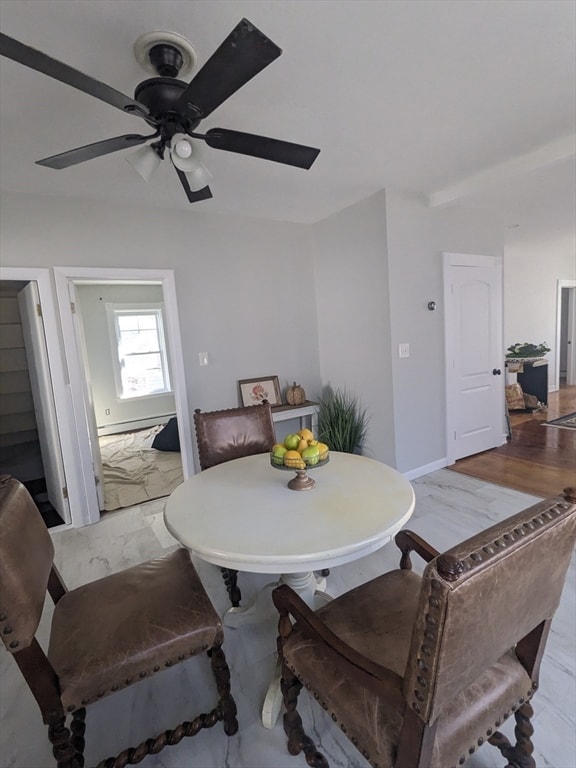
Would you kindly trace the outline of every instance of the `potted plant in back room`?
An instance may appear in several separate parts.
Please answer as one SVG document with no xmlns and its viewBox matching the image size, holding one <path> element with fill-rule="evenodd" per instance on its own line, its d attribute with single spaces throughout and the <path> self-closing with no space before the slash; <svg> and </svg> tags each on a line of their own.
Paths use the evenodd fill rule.
<svg viewBox="0 0 576 768">
<path fill-rule="evenodd" d="M 368 421 L 366 410 L 361 407 L 357 397 L 346 390 L 327 388 L 324 394 L 319 400 L 320 406 L 318 416 L 318 431 L 320 441 L 328 445 L 330 450 L 349 453 L 360 453 L 367 433 Z"/>
<path fill-rule="evenodd" d="M 538 345 L 524 342 L 526 343 L 516 343 L 507 348 L 506 359 L 517 359 L 521 358 L 528 359 L 532 358 L 537 359 L 541 358 L 551 350 L 544 342 Z"/>
</svg>

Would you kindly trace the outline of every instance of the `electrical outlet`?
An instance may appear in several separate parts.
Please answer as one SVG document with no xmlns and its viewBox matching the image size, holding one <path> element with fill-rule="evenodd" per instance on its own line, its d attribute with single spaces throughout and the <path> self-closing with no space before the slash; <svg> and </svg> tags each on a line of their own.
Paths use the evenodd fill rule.
<svg viewBox="0 0 576 768">
<path fill-rule="evenodd" d="M 208 353 L 206 352 L 200 352 L 199 355 L 199 365 L 202 366 L 206 366 L 209 364 L 208 361 Z"/>
<path fill-rule="evenodd" d="M 410 347 L 409 343 L 400 343 L 399 346 L 399 357 L 402 358 L 408 358 L 410 355 Z"/>
</svg>

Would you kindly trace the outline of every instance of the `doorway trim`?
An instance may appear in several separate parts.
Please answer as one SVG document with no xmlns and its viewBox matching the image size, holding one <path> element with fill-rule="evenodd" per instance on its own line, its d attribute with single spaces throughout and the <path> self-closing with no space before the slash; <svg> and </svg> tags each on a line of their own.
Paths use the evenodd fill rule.
<svg viewBox="0 0 576 768">
<path fill-rule="evenodd" d="M 557 301 L 555 355 L 555 361 L 554 382 L 551 388 L 554 391 L 559 390 L 560 384 L 560 356 L 562 313 L 562 288 L 571 288 L 571 299 L 573 308 L 576 304 L 576 280 L 557 279 Z M 567 369 L 567 384 L 574 384 L 571 374 L 573 373 L 576 366 L 576 361 L 574 358 L 576 354 L 576 321 L 573 315 L 569 319 L 571 343 L 568 350 Z"/>
<path fill-rule="evenodd" d="M 87 416 L 87 405 L 84 394 L 84 374 L 81 362 L 81 352 L 78 342 L 69 294 L 69 285 L 77 282 L 90 281 L 101 283 L 112 282 L 157 283 L 162 284 L 166 323 L 166 333 L 171 364 L 172 385 L 179 428 L 182 468 L 185 480 L 194 474 L 194 469 L 191 428 L 185 379 L 175 282 L 173 270 L 126 268 L 115 268 L 53 267 L 62 327 L 64 349 L 68 366 L 76 417 L 76 433 L 81 455 L 82 471 L 87 486 L 91 484 L 90 508 L 85 510 L 85 524 L 95 522 L 101 517 L 97 497 Z"/>
<path fill-rule="evenodd" d="M 0 267 L 0 281 L 15 281 L 36 282 L 41 303 L 46 345 L 56 414 L 58 424 L 59 440 L 63 463 L 70 508 L 70 523 L 58 526 L 57 531 L 70 527 L 78 527 L 85 524 L 83 516 L 85 492 L 78 454 L 74 424 L 70 416 L 72 409 L 70 382 L 60 343 L 60 325 L 55 301 L 50 268 Z"/>
</svg>

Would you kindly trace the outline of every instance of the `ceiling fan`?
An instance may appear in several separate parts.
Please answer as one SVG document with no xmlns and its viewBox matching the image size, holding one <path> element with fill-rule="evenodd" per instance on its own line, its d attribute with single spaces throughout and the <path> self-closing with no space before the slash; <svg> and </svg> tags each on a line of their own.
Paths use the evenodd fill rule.
<svg viewBox="0 0 576 768">
<path fill-rule="evenodd" d="M 319 149 L 253 134 L 215 127 L 202 134 L 195 131 L 200 122 L 282 53 L 281 49 L 246 19 L 242 19 L 192 79 L 190 83 L 177 79 L 188 51 L 179 45 L 176 34 L 147 48 L 148 65 L 159 75 L 137 84 L 133 99 L 105 84 L 51 57 L 0 32 L 0 54 L 93 96 L 129 114 L 140 117 L 155 130 L 151 135 L 128 134 L 100 141 L 37 161 L 38 165 L 61 169 L 130 147 L 148 144 L 137 151 L 143 154 L 132 163 L 144 178 L 148 179 L 154 167 L 159 164 L 167 150 L 190 203 L 211 198 L 212 194 L 206 180 L 210 175 L 197 159 L 192 139 L 204 141 L 209 147 L 264 159 L 309 170 L 319 153 Z"/>
</svg>

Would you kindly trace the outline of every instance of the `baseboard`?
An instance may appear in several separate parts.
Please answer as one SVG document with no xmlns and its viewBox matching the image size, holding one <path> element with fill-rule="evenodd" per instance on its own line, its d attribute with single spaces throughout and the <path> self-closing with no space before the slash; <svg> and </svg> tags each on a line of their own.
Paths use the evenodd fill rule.
<svg viewBox="0 0 576 768">
<path fill-rule="evenodd" d="M 446 456 L 442 459 L 431 463 L 402 473 L 405 478 L 409 480 L 413 480 L 430 473 L 447 467 L 449 463 Z"/>
<path fill-rule="evenodd" d="M 125 432 L 134 431 L 155 426 L 161 424 L 165 424 L 175 413 L 154 416 L 143 419 L 121 422 L 97 427 L 97 432 L 98 436 L 107 436 L 115 434 L 120 434 Z"/>
</svg>

